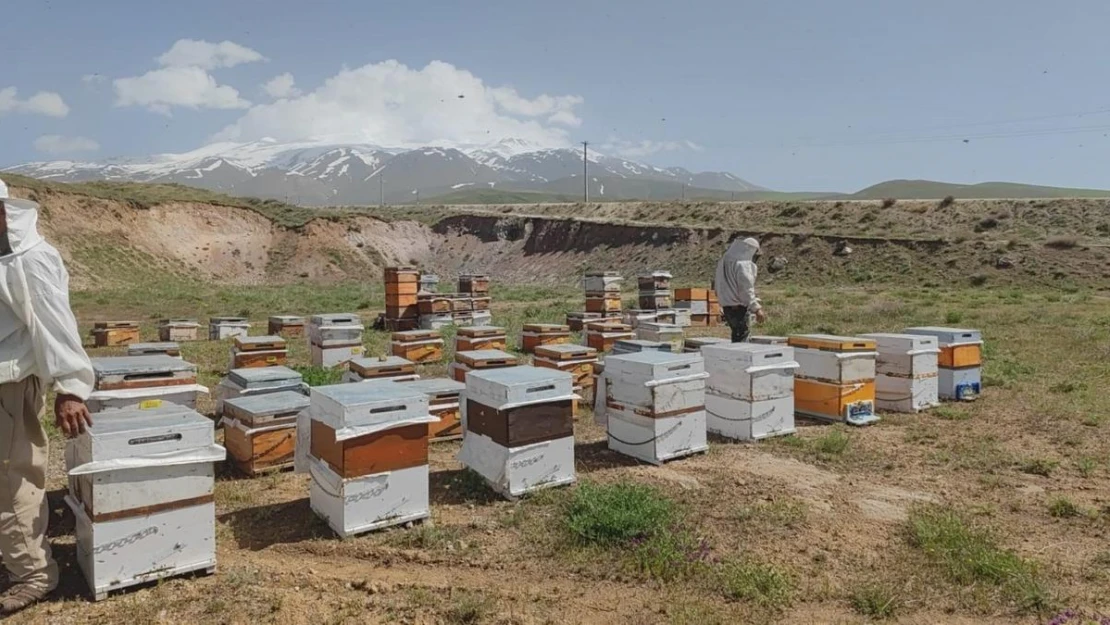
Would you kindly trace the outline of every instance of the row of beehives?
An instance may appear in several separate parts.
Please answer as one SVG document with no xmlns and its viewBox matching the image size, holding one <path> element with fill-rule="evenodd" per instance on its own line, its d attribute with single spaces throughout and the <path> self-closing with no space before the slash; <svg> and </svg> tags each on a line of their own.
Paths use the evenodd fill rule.
<svg viewBox="0 0 1110 625">
<path fill-rule="evenodd" d="M 386 297 L 386 310 L 382 317 L 384 327 L 390 331 L 411 331 L 419 328 L 437 329 L 450 325 L 482 325 L 490 322 L 489 276 L 482 274 L 463 274 L 459 276 L 457 294 L 438 294 L 439 277 L 431 274 L 424 274 L 412 267 L 387 267 L 383 273 Z"/>
<path fill-rule="evenodd" d="M 95 347 L 125 346 L 140 343 L 140 327 L 137 321 L 96 322 L 92 331 Z M 178 318 L 170 318 L 159 321 L 159 340 L 163 342 L 188 342 L 200 340 L 200 323 L 194 319 Z M 208 340 L 224 340 L 248 336 L 252 325 L 246 317 L 219 316 L 210 318 L 208 326 Z M 268 334 L 285 337 L 300 336 L 304 333 L 305 321 L 303 317 L 284 315 L 279 315 L 268 318 Z"/>
<path fill-rule="evenodd" d="M 710 327 L 718 325 L 722 313 L 714 290 L 702 288 L 681 288 L 671 292 L 671 274 L 663 271 L 657 271 L 638 276 L 638 308 L 622 313 L 621 285 L 623 278 L 616 271 L 587 272 L 583 279 L 585 295 L 585 311 L 568 313 L 567 322 L 573 329 L 581 330 L 584 324 L 593 321 L 639 318 L 644 320 L 669 322 L 685 327 L 693 326 Z"/>
</svg>

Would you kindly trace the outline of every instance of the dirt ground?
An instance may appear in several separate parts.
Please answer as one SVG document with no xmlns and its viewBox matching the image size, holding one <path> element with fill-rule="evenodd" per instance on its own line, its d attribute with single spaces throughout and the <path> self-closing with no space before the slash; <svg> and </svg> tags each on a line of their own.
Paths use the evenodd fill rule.
<svg viewBox="0 0 1110 625">
<path fill-rule="evenodd" d="M 920 415 L 887 414 L 877 426 L 861 429 L 803 423 L 797 435 L 751 445 L 713 439 L 708 453 L 654 468 L 607 450 L 604 433 L 584 410 L 576 424 L 576 466 L 580 482 L 650 484 L 686 512 L 681 528 L 697 536 L 712 563 L 741 559 L 780 573 L 786 590 L 772 601 L 760 589 L 741 598 L 723 592 L 711 576 L 654 576 L 635 566 L 627 550 L 591 550 L 567 542 L 563 519 L 573 486 L 510 502 L 498 498 L 455 461 L 458 442 L 436 443 L 431 450 L 432 523 L 340 540 L 310 511 L 306 477 L 286 472 L 247 480 L 222 469 L 216 486 L 219 571 L 215 575 L 172 579 L 92 603 L 74 557 L 73 520 L 61 500 L 64 482 L 57 436 L 52 460 L 50 532 L 64 580 L 56 598 L 10 621 L 17 623 L 736 623 L 1045 623 L 1063 608 L 1110 612 L 1110 550 L 1106 542 L 1110 519 L 1110 440 L 1107 435 L 1110 329 L 1106 300 L 1088 291 L 814 289 L 770 288 L 765 295 L 772 316 L 765 333 L 885 331 L 916 324 L 945 322 L 982 328 L 987 341 L 986 392 L 977 403 L 946 406 Z M 1000 577 L 980 571 L 969 578 L 954 577 L 950 565 L 910 540 L 914 511 L 936 509 L 956 511 L 969 525 L 989 532 L 998 549 L 1028 563 L 1045 595 L 1027 604 L 1028 588 L 1010 594 Z M 521 290 L 495 303 L 495 320 L 518 333 L 521 321 L 553 321 L 582 303 L 572 291 L 541 299 L 540 293 Z M 204 383 L 213 385 L 226 365 L 227 344 L 185 343 L 185 357 L 199 365 Z M 86 327 L 113 309 L 79 297 L 78 310 Z M 386 335 L 368 331 L 366 341 L 370 354 L 385 350 Z M 305 346 L 292 342 L 294 362 L 306 362 Z M 443 364 L 425 367 L 425 377 L 443 375 Z M 722 327 L 691 334 L 725 334 Z"/>
</svg>

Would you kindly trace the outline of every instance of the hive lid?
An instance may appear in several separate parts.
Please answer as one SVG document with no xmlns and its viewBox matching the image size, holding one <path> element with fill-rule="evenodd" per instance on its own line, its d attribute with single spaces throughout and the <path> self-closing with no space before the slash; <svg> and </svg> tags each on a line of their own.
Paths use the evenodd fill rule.
<svg viewBox="0 0 1110 625">
<path fill-rule="evenodd" d="M 634 353 L 644 351 L 651 351 L 670 352 L 672 348 L 670 344 L 647 340 L 639 339 L 618 340 L 614 345 L 614 352 L 619 350 L 623 353 Z"/>
<path fill-rule="evenodd" d="M 272 367 L 248 368 L 232 369 L 227 376 L 231 382 L 244 389 L 252 389 L 286 385 L 292 383 L 300 383 L 303 375 L 285 366 L 274 366 Z"/>
<path fill-rule="evenodd" d="M 248 318 L 239 316 L 215 316 L 210 318 L 210 324 L 240 324 L 248 322 Z"/>
<path fill-rule="evenodd" d="M 286 315 L 274 315 L 269 317 L 269 321 L 276 322 L 286 325 L 302 325 L 306 322 L 304 316 Z"/>
<path fill-rule="evenodd" d="M 180 347 L 178 343 L 174 342 L 150 342 L 146 343 L 136 343 L 128 345 L 128 356 L 135 356 L 149 354 L 163 354 L 169 352 L 180 352 Z"/>
<path fill-rule="evenodd" d="M 441 334 L 438 330 L 432 330 L 424 329 L 420 330 L 400 331 L 392 333 L 391 340 L 395 341 L 404 342 L 437 339 L 443 338 Z"/>
<path fill-rule="evenodd" d="M 270 416 L 303 410 L 309 406 L 310 400 L 306 395 L 293 391 L 282 391 L 271 393 L 246 395 L 230 399 L 224 401 L 225 406 L 233 406 L 236 411 L 254 418 Z"/>
<path fill-rule="evenodd" d="M 646 331 L 663 332 L 682 332 L 684 331 L 682 327 L 675 324 L 654 322 L 639 323 L 638 328 Z"/>
<path fill-rule="evenodd" d="M 214 426 L 212 421 L 193 410 L 180 406 L 168 404 L 159 408 L 144 410 L 123 410 L 102 412 L 95 415 L 92 425 L 71 443 L 79 448 L 83 464 L 68 471 L 72 475 L 146 466 L 189 463 L 223 459 L 222 449 L 214 445 Z M 215 457 L 205 457 L 205 453 Z"/>
<path fill-rule="evenodd" d="M 395 384 L 400 384 L 431 396 L 435 396 L 460 393 L 466 388 L 465 384 L 451 379 L 438 378 L 399 382 L 395 382 Z"/>
<path fill-rule="evenodd" d="M 362 323 L 361 319 L 357 314 L 351 313 L 331 313 L 325 314 L 314 315 L 309 319 L 313 325 L 322 326 L 331 326 L 344 325 L 357 326 L 361 327 Z"/>
<path fill-rule="evenodd" d="M 429 415 L 429 403 L 427 395 L 418 389 L 402 383 L 348 383 L 311 388 L 310 402 L 312 418 L 328 425 L 337 431 L 337 441 L 359 435 L 358 431 L 368 428 L 387 428 L 406 424 L 413 419 L 426 419 Z"/>
<path fill-rule="evenodd" d="M 457 329 L 457 336 L 472 338 L 481 338 L 499 336 L 503 336 L 507 333 L 505 327 L 489 326 L 468 326 L 466 327 L 461 327 Z"/>
<path fill-rule="evenodd" d="M 199 327 L 199 323 L 196 319 L 184 318 L 169 318 L 160 320 L 160 324 L 163 325 L 183 327 Z"/>
<path fill-rule="evenodd" d="M 94 329 L 102 330 L 107 329 L 129 329 L 138 328 L 139 324 L 137 321 L 130 321 L 125 320 L 119 321 L 96 322 L 94 325 Z"/>
<path fill-rule="evenodd" d="M 651 350 L 625 354 L 611 355 L 606 358 L 606 366 L 608 371 L 619 371 L 643 373 L 652 372 L 657 379 L 661 373 L 667 373 L 667 377 L 672 377 L 685 375 L 684 371 L 695 373 L 703 371 L 704 358 L 698 353 L 678 353 Z"/>
<path fill-rule="evenodd" d="M 659 278 L 666 278 L 668 279 L 673 278 L 672 274 L 667 271 L 658 270 L 647 273 L 639 274 L 638 278 L 652 279 Z"/>
<path fill-rule="evenodd" d="M 558 360 L 567 360 L 597 357 L 597 350 L 593 348 L 579 345 L 569 344 L 558 344 L 552 345 L 537 346 L 535 349 L 535 355 L 541 357 Z"/>
<path fill-rule="evenodd" d="M 685 345 L 689 347 L 703 347 L 709 345 L 728 343 L 732 342 L 729 339 L 717 337 L 687 337 L 685 340 Z"/>
<path fill-rule="evenodd" d="M 357 373 L 371 373 L 378 372 L 385 369 L 397 369 L 401 372 L 408 372 L 410 373 L 415 371 L 415 364 L 407 359 L 395 356 L 382 356 L 380 357 L 368 357 L 352 359 L 348 364 L 349 368 Z"/>
<path fill-rule="evenodd" d="M 939 341 L 936 336 L 893 333 L 868 333 L 860 336 L 875 341 L 880 352 L 899 352 L 910 354 L 932 352 L 939 352 Z"/>
<path fill-rule="evenodd" d="M 516 355 L 500 350 L 490 349 L 492 350 L 477 350 L 456 352 L 456 360 L 469 366 L 480 365 L 485 363 L 506 361 L 515 364 L 519 361 Z"/>
<path fill-rule="evenodd" d="M 809 334 L 807 335 L 795 335 L 788 337 L 787 344 L 793 347 L 843 352 L 860 351 L 875 351 L 875 340 L 858 337 L 830 335 L 824 334 Z"/>
<path fill-rule="evenodd" d="M 565 325 L 561 324 L 532 323 L 534 324 L 525 324 L 522 328 L 524 332 L 541 333 L 554 333 L 569 332 L 569 327 Z"/>
<path fill-rule="evenodd" d="M 100 357 L 90 359 L 94 370 L 98 378 L 111 375 L 137 375 L 157 373 L 189 371 L 196 373 L 196 365 L 187 362 L 179 358 L 171 357 L 164 354 L 150 354 L 152 355 L 112 357 Z"/>
<path fill-rule="evenodd" d="M 926 326 L 922 327 L 908 328 L 903 331 L 907 334 L 935 336 L 941 344 L 956 344 L 977 343 L 982 341 L 982 336 L 980 330 L 970 329 Z"/>
<path fill-rule="evenodd" d="M 236 347 L 241 350 L 246 351 L 266 349 L 283 349 L 286 344 L 286 340 L 279 336 L 254 336 L 252 337 L 237 337 L 235 340 Z"/>
</svg>

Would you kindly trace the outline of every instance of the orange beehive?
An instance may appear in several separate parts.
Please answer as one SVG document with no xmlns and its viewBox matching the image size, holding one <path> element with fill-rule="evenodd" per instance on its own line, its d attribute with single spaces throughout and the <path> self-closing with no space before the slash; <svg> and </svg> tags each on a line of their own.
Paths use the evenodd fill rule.
<svg viewBox="0 0 1110 625">
<path fill-rule="evenodd" d="M 140 341 L 140 330 L 137 322 L 129 321 L 118 321 L 116 322 L 99 322 L 95 324 L 93 332 L 94 338 L 95 347 L 105 347 L 125 345 Z"/>
<path fill-rule="evenodd" d="M 982 365 L 982 354 L 981 345 L 973 343 L 968 344 L 956 344 L 942 345 L 940 354 L 938 358 L 938 366 L 952 369 L 956 368 L 973 367 Z"/>
<path fill-rule="evenodd" d="M 455 345 L 456 351 L 502 350 L 507 349 L 507 335 L 504 328 L 491 326 L 466 326 L 458 328 Z"/>
<path fill-rule="evenodd" d="M 568 326 L 556 324 L 524 324 L 522 333 L 521 348 L 526 353 L 533 353 L 539 345 L 551 345 L 567 343 L 570 341 L 570 331 Z"/>
<path fill-rule="evenodd" d="M 413 330 L 392 333 L 392 354 L 415 363 L 424 364 L 438 362 L 443 359 L 443 350 L 445 342 L 438 331 L 432 330 Z"/>
<path fill-rule="evenodd" d="M 622 304 L 620 294 L 614 295 L 607 295 L 599 297 L 593 296 L 587 296 L 585 301 L 586 305 L 586 311 L 593 313 L 606 313 L 621 312 Z"/>
<path fill-rule="evenodd" d="M 845 409 L 860 402 L 871 402 L 873 407 L 875 399 L 875 384 L 873 380 L 852 384 L 835 384 L 806 379 L 795 378 L 794 389 L 795 412 L 805 416 L 834 421 L 845 421 Z"/>
</svg>

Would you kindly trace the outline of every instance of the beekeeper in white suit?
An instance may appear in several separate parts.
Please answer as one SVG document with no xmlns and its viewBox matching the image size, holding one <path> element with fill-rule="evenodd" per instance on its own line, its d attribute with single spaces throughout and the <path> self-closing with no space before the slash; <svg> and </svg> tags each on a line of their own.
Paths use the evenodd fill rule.
<svg viewBox="0 0 1110 625">
<path fill-rule="evenodd" d="M 3 474 L 0 484 L 0 551 L 11 584 L 0 596 L 0 618 L 39 602 L 58 585 L 58 569 L 46 537 L 48 510 L 45 487 L 48 458 L 48 439 L 41 422 L 48 385 L 57 393 L 54 410 L 57 426 L 69 437 L 84 431 L 92 423 L 85 402 L 94 387 L 95 375 L 80 338 L 77 324 L 69 305 L 67 272 L 58 251 L 46 242 L 37 231 L 38 204 L 9 197 L 7 186 L 0 180 L 0 464 Z"/>
<path fill-rule="evenodd" d="M 760 252 L 760 243 L 754 238 L 734 239 L 717 265 L 714 282 L 714 287 L 726 321 L 731 329 L 731 340 L 735 343 L 748 341 L 750 334 L 749 316 L 754 316 L 756 321 L 762 323 L 766 318 L 761 301 L 756 295 L 755 286 L 758 271 L 757 264 Z"/>
</svg>

